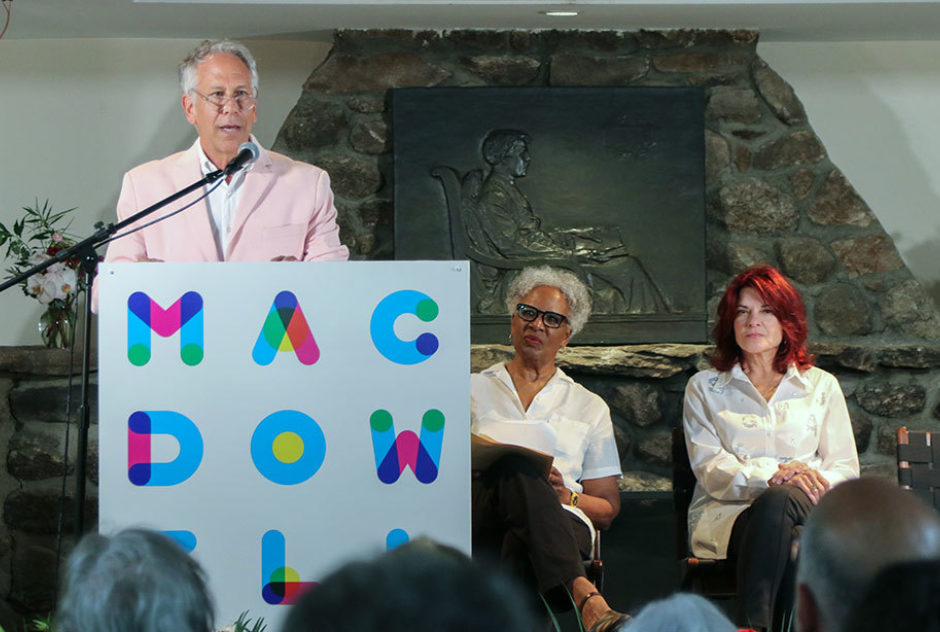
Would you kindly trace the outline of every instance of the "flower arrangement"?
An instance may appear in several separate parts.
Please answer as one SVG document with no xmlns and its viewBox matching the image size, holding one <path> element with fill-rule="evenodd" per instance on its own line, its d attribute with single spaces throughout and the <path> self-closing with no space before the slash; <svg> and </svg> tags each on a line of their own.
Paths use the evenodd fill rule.
<svg viewBox="0 0 940 632">
<path fill-rule="evenodd" d="M 62 250 L 74 245 L 76 237 L 67 232 L 72 221 L 66 221 L 75 208 L 56 211 L 47 199 L 40 207 L 38 200 L 33 207 L 23 207 L 24 215 L 13 223 L 11 230 L 0 221 L 0 247 L 6 245 L 6 258 L 14 262 L 7 269 L 7 280 L 55 255 Z M 34 298 L 47 307 L 40 320 L 39 329 L 45 344 L 50 347 L 66 347 L 71 341 L 73 328 L 76 318 L 74 303 L 77 292 L 84 290 L 84 278 L 79 273 L 80 261 L 79 257 L 70 257 L 21 282 L 23 293 Z"/>
</svg>

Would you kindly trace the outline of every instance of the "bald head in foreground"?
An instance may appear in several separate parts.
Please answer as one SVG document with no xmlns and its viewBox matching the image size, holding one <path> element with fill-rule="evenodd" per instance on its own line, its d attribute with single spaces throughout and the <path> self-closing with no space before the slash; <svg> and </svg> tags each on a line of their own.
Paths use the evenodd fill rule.
<svg viewBox="0 0 940 632">
<path fill-rule="evenodd" d="M 869 585 L 881 569 L 895 563 L 913 560 L 940 559 L 940 516 L 913 495 L 882 479 L 863 478 L 838 485 L 823 497 L 807 522 L 800 539 L 800 556 L 797 577 L 797 628 L 799 632 L 842 632 L 852 613 L 862 601 Z"/>
</svg>

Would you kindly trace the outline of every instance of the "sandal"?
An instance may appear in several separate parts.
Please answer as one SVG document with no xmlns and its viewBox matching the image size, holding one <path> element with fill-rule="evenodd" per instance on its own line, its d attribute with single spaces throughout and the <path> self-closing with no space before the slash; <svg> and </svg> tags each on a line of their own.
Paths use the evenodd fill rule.
<svg viewBox="0 0 940 632">
<path fill-rule="evenodd" d="M 589 632 L 619 632 L 627 621 L 631 618 L 629 615 L 611 610 L 602 615 L 589 630 Z"/>
</svg>

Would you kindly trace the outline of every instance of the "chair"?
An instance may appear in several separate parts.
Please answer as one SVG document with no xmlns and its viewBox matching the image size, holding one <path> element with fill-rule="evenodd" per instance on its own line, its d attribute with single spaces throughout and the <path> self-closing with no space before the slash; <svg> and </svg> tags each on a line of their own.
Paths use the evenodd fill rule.
<svg viewBox="0 0 940 632">
<path fill-rule="evenodd" d="M 592 559 L 584 561 L 586 576 L 596 586 L 599 591 L 603 592 L 604 588 L 605 569 L 603 561 L 601 557 L 601 531 L 597 529 L 592 554 Z"/>
<path fill-rule="evenodd" d="M 898 481 L 901 488 L 912 492 L 930 505 L 940 510 L 940 432 L 918 431 L 910 431 L 905 425 L 897 429 L 897 447 Z"/>
<path fill-rule="evenodd" d="M 680 590 L 694 592 L 710 598 L 734 598 L 736 594 L 736 568 L 723 559 L 705 559 L 692 556 L 690 550 L 687 518 L 696 480 L 689 461 L 683 429 L 675 426 L 672 430 L 673 494 L 675 517 L 676 547 L 680 570 Z"/>
</svg>

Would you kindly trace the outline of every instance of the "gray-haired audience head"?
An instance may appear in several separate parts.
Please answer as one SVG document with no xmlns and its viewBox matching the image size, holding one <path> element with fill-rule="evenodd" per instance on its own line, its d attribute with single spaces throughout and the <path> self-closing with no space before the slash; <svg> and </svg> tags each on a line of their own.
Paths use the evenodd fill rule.
<svg viewBox="0 0 940 632">
<path fill-rule="evenodd" d="M 649 603 L 632 619 L 623 628 L 623 632 L 736 632 L 737 628 L 731 622 L 716 606 L 701 596 L 687 593 L 677 593 L 667 598 Z"/>
<path fill-rule="evenodd" d="M 292 607 L 281 628 L 281 632 L 413 632 L 417 630 L 431 630 L 445 632 L 489 632 L 493 630 L 528 632 L 536 630 L 535 621 L 527 607 L 528 600 L 511 580 L 498 569 L 485 568 L 456 550 L 437 545 L 428 540 L 417 540 L 372 559 L 348 563 L 324 578 L 320 584 L 304 593 Z"/>
<path fill-rule="evenodd" d="M 572 335 L 577 334 L 583 327 L 589 318 L 592 307 L 592 302 L 589 289 L 575 274 L 570 271 L 547 266 L 525 267 L 513 280 L 507 292 L 506 305 L 509 315 L 515 313 L 517 305 L 522 297 L 538 286 L 548 286 L 557 288 L 563 293 L 568 303 L 569 309 L 568 321 L 570 325 Z"/>
<path fill-rule="evenodd" d="M 800 548 L 797 578 L 797 625 L 800 632 L 842 632 L 852 614 L 862 602 L 870 584 L 880 571 L 891 564 L 912 560 L 940 559 L 940 516 L 914 496 L 898 488 L 896 484 L 882 479 L 862 478 L 838 485 L 825 494 L 809 518 L 800 538 Z"/>
<path fill-rule="evenodd" d="M 68 559 L 65 578 L 65 592 L 59 602 L 56 617 L 56 632 L 213 632 L 213 604 L 207 589 L 202 569 L 174 540 L 162 534 L 141 529 L 128 529 L 109 536 L 90 534 L 83 537 Z"/>
<path fill-rule="evenodd" d="M 251 86 L 256 96 L 259 88 L 259 80 L 256 62 L 248 48 L 239 42 L 224 39 L 222 40 L 205 40 L 198 46 L 179 64 L 178 69 L 180 85 L 183 94 L 192 94 L 197 84 L 196 71 L 197 66 L 213 54 L 230 54 L 239 58 L 249 69 L 251 77 Z"/>
</svg>

